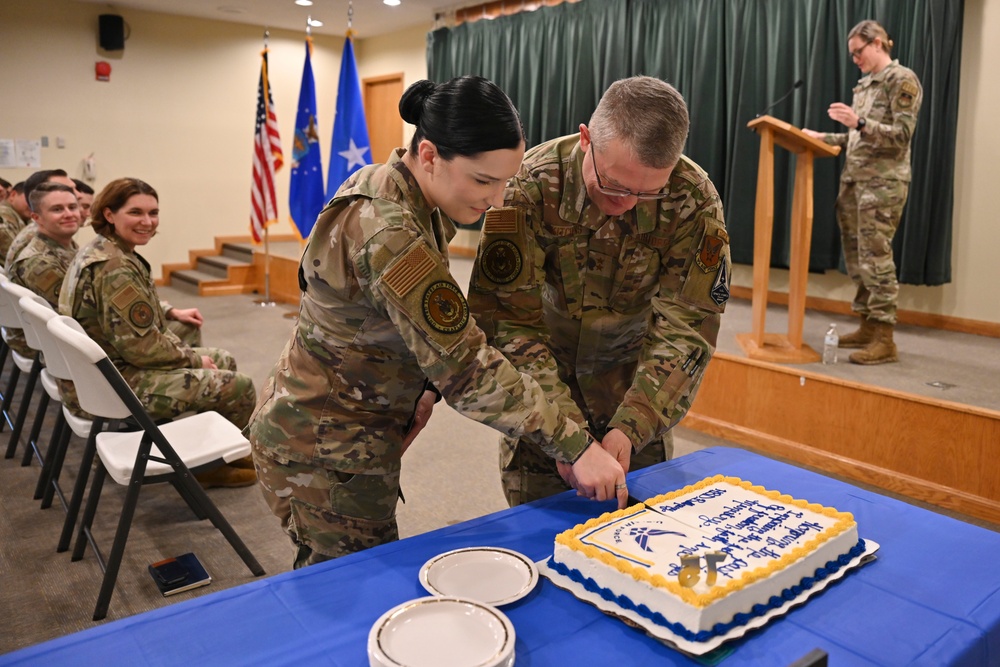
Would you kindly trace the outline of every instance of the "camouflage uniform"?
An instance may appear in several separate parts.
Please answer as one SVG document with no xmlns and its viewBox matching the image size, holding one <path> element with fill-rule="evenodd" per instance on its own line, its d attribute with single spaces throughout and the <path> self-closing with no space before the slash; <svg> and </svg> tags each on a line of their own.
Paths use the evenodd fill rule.
<svg viewBox="0 0 1000 667">
<path fill-rule="evenodd" d="M 854 130 L 842 133 L 831 133 L 824 136 L 826 143 L 846 147 L 846 162 L 842 172 L 836 210 L 847 270 L 857 289 L 852 309 L 863 317 L 888 324 L 895 324 L 898 286 L 891 245 L 906 201 L 911 176 L 910 146 L 922 100 L 922 86 L 912 71 L 894 60 L 880 72 L 862 77 L 854 89 L 852 108 L 859 117 L 867 119 L 863 134 Z"/>
<path fill-rule="evenodd" d="M 12 206 L 5 202 L 0 203 L 0 259 L 6 259 L 8 251 L 14 239 L 17 235 L 27 224 L 20 216 Z"/>
<path fill-rule="evenodd" d="M 684 416 L 694 398 L 704 368 L 714 352 L 722 312 L 729 295 L 730 258 L 720 198 L 704 170 L 682 155 L 667 186 L 671 195 L 663 199 L 641 201 L 624 215 L 610 218 L 589 201 L 582 177 L 582 153 L 578 134 L 550 141 L 527 151 L 520 171 L 508 184 L 504 208 L 487 212 L 470 289 L 470 307 L 490 340 L 521 370 L 535 378 L 551 399 L 599 439 L 616 427 L 633 442 L 632 470 L 667 458 L 672 454 L 671 428 Z M 501 442 L 500 461 L 505 494 L 512 505 L 537 499 L 569 488 L 532 443 L 507 439 Z"/>
<path fill-rule="evenodd" d="M 33 221 L 26 224 L 14 237 L 10 244 L 5 256 L 4 266 L 9 267 L 13 260 L 20 252 L 38 233 L 38 225 Z"/>
<path fill-rule="evenodd" d="M 11 281 L 26 288 L 43 297 L 53 308 L 57 308 L 60 290 L 68 267 L 78 249 L 76 243 L 71 241 L 71 247 L 66 247 L 43 234 L 36 234 L 13 260 L 8 268 L 8 275 Z M 8 334 L 7 341 L 11 348 L 25 356 L 33 358 L 36 352 L 28 346 L 21 330 L 10 330 Z"/>
<path fill-rule="evenodd" d="M 530 437 L 548 455 L 572 464 L 591 442 L 575 422 L 550 403 L 534 380 L 521 374 L 498 351 L 488 346 L 448 268 L 448 242 L 455 234 L 454 224 L 441 211 L 431 209 L 397 149 L 388 164 L 366 166 L 350 177 L 320 215 L 301 260 L 299 273 L 302 295 L 297 328 L 278 361 L 251 422 L 250 435 L 263 494 L 298 548 L 297 567 L 397 539 L 396 514 L 402 443 L 417 402 L 430 382 L 458 412 L 507 434 Z"/>
<path fill-rule="evenodd" d="M 251 378 L 236 371 L 235 361 L 229 353 L 217 348 L 193 348 L 183 344 L 167 327 L 163 311 L 159 306 L 148 263 L 139 255 L 125 246 L 117 236 L 107 237 L 99 235 L 79 251 L 68 269 L 59 300 L 59 311 L 78 320 L 86 331 L 105 351 L 154 419 L 171 418 L 185 412 L 215 410 L 242 429 L 246 426 L 256 398 Z M 201 355 L 210 356 L 219 368 L 215 370 L 202 368 Z M 81 412 L 78 403 L 66 401 L 66 405 L 77 414 Z"/>
</svg>

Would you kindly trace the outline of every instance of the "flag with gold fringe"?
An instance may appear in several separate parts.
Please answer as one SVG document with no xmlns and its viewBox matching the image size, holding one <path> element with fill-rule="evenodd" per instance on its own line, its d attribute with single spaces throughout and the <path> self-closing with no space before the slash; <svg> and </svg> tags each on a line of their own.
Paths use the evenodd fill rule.
<svg viewBox="0 0 1000 667">
<path fill-rule="evenodd" d="M 275 189 L 275 174 L 283 164 L 283 156 L 275 111 L 270 89 L 268 74 L 268 51 L 264 48 L 259 79 L 255 128 L 252 179 L 252 200 L 250 220 L 251 233 L 254 241 L 260 244 L 266 227 L 276 221 L 278 217 Z"/>
<path fill-rule="evenodd" d="M 324 187 L 319 139 L 316 115 L 317 111 L 315 85 L 311 63 L 312 41 L 306 38 L 306 53 L 299 98 L 292 157 L 293 161 L 290 182 L 290 199 L 289 206 L 292 223 L 302 238 L 308 237 L 325 202 Z"/>
</svg>

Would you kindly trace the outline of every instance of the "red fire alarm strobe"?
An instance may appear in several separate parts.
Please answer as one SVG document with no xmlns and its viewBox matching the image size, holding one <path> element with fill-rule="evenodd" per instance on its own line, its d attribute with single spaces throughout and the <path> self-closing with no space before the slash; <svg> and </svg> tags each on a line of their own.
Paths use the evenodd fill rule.
<svg viewBox="0 0 1000 667">
<path fill-rule="evenodd" d="M 95 66 L 96 80 L 101 81 L 110 81 L 111 65 L 105 61 L 98 61 Z"/>
</svg>

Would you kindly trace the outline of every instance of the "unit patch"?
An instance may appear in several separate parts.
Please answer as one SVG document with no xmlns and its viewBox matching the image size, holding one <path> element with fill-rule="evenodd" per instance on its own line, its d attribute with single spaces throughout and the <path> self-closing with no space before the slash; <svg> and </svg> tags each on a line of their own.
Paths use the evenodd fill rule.
<svg viewBox="0 0 1000 667">
<path fill-rule="evenodd" d="M 467 302 L 464 296 L 457 286 L 448 281 L 436 281 L 429 286 L 423 295 L 423 311 L 425 319 L 432 328 L 441 333 L 457 333 L 465 328 L 469 320 L 469 310 Z"/>
<path fill-rule="evenodd" d="M 151 306 L 143 300 L 134 304 L 129 311 L 129 318 L 132 324 L 140 328 L 147 328 L 153 323 L 153 311 Z"/>
<path fill-rule="evenodd" d="M 696 258 L 696 262 L 701 269 L 707 273 L 717 269 L 719 265 L 721 256 L 721 252 L 726 242 L 718 236 L 711 236 L 707 234 L 703 239 L 700 251 Z"/>
<path fill-rule="evenodd" d="M 483 273 L 489 280 L 497 284 L 502 285 L 510 283 L 520 274 L 522 267 L 522 256 L 518 247 L 511 241 L 504 239 L 498 239 L 490 243 L 485 249 L 480 266 Z"/>
<path fill-rule="evenodd" d="M 726 267 L 726 263 L 722 262 L 717 276 L 710 293 L 713 301 L 720 306 L 724 305 L 730 297 L 730 293 L 728 275 L 728 271 Z"/>
</svg>

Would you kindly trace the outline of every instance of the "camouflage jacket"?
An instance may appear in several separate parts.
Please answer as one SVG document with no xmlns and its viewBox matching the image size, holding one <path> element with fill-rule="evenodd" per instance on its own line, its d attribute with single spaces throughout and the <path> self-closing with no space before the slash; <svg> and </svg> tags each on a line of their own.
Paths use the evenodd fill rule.
<svg viewBox="0 0 1000 667">
<path fill-rule="evenodd" d="M 388 164 L 366 166 L 350 177 L 320 215 L 301 260 L 299 273 L 302 295 L 297 328 L 279 360 L 251 422 L 250 439 L 281 457 L 351 472 L 384 473 L 399 470 L 401 444 L 416 403 L 429 379 L 456 411 L 509 435 L 533 439 L 549 454 L 569 463 L 575 461 L 591 441 L 575 422 L 549 403 L 537 383 L 519 373 L 499 352 L 486 344 L 484 335 L 469 314 L 467 300 L 449 272 L 447 243 L 455 234 L 454 224 L 439 210 L 431 209 L 397 149 Z"/>
<path fill-rule="evenodd" d="M 8 203 L 4 202 L 0 204 L 0 259 L 6 259 L 8 251 L 14 239 L 21 230 L 26 226 L 27 222 L 21 219 L 18 213 Z"/>
<path fill-rule="evenodd" d="M 24 226 L 14 237 L 10 243 L 5 256 L 4 266 L 8 267 L 23 248 L 27 246 L 38 233 L 38 226 L 33 220 Z"/>
<path fill-rule="evenodd" d="M 30 241 L 12 261 L 7 268 L 9 277 L 11 281 L 32 291 L 46 299 L 54 309 L 58 307 L 59 293 L 67 268 L 77 251 L 75 241 L 69 249 L 41 233 L 34 235 Z M 24 356 L 33 357 L 35 353 L 27 344 L 22 330 L 14 329 L 8 331 L 7 342 L 15 350 Z"/>
<path fill-rule="evenodd" d="M 866 119 L 864 133 L 854 130 L 842 133 L 830 133 L 823 136 L 826 143 L 846 147 L 846 159 L 841 179 L 846 182 L 864 181 L 876 178 L 909 182 L 911 178 L 910 146 L 922 100 L 922 87 L 914 72 L 894 60 L 880 72 L 862 77 L 854 88 L 852 108 L 858 116 Z"/>
<path fill-rule="evenodd" d="M 149 265 L 140 255 L 127 248 L 117 236 L 108 237 L 98 235 L 77 253 L 67 272 L 59 298 L 59 311 L 78 320 L 91 338 L 98 342 L 127 381 L 131 382 L 138 371 L 202 367 L 201 354 L 181 342 L 179 338 L 167 328 L 165 315 L 159 304 Z"/>
<path fill-rule="evenodd" d="M 490 340 L 521 370 L 533 376 L 558 405 L 599 434 L 616 427 L 624 432 L 638 451 L 678 422 L 690 407 L 706 364 L 714 353 L 721 315 L 729 295 L 731 262 L 720 197 L 704 171 L 683 155 L 672 174 L 665 199 L 641 201 L 626 214 L 611 219 L 590 203 L 583 180 L 579 134 L 538 145 L 526 154 L 520 172 L 508 183 L 504 208 L 487 213 L 470 288 L 470 306 Z"/>
</svg>

